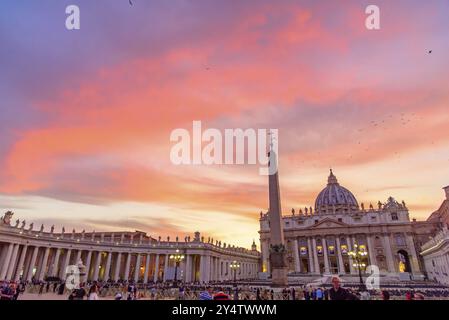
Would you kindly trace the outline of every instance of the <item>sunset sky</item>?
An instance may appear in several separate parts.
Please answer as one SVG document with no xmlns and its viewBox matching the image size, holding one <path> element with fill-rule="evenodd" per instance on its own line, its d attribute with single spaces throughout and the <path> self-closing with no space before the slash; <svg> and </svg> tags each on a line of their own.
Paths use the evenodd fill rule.
<svg viewBox="0 0 449 320">
<path fill-rule="evenodd" d="M 0 210 L 14 210 L 15 218 L 49 226 L 92 230 L 142 230 L 153 236 L 185 236 L 196 231 L 228 243 L 249 247 L 254 238 L 258 244 L 259 212 L 268 208 L 267 177 L 258 175 L 259 165 L 175 166 L 170 161 L 170 132 L 177 128 L 191 129 L 193 120 L 201 120 L 204 128 L 279 128 L 280 181 L 283 212 L 313 206 L 316 196 L 326 184 L 330 166 L 341 184 L 353 192 L 359 202 L 375 204 L 392 196 L 407 203 L 411 218 L 425 219 L 444 199 L 443 187 L 449 184 L 449 0 L 410 1 L 274 1 L 184 0 L 156 1 L 134 0 L 133 7 L 125 0 L 1 0 L 0 8 Z M 81 12 L 81 31 L 68 31 L 65 27 L 65 7 L 70 4 L 79 5 Z M 381 30 L 371 32 L 365 28 L 365 6 L 377 4 L 381 11 Z"/>
</svg>

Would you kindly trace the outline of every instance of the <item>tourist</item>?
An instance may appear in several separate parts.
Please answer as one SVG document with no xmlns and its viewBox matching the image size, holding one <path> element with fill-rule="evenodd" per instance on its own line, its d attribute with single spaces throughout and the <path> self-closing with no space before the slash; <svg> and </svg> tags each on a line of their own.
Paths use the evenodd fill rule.
<svg viewBox="0 0 449 320">
<path fill-rule="evenodd" d="M 425 298 L 424 294 L 420 292 L 418 292 L 414 294 L 414 300 L 424 300 Z"/>
<path fill-rule="evenodd" d="M 12 283 L 10 286 L 9 284 L 5 282 L 3 287 L 0 292 L 0 300 L 13 300 L 13 298 L 15 293 Z"/>
<path fill-rule="evenodd" d="M 387 290 L 383 290 L 382 293 L 382 300 L 390 300 L 390 294 Z"/>
<path fill-rule="evenodd" d="M 86 290 L 84 288 L 84 284 L 82 283 L 79 288 L 74 290 L 75 291 L 74 300 L 83 300 L 86 295 Z"/>
<path fill-rule="evenodd" d="M 230 300 L 230 297 L 222 291 L 218 292 L 218 293 L 214 295 L 213 300 Z"/>
<path fill-rule="evenodd" d="M 96 281 L 94 281 L 94 282 L 91 287 L 90 287 L 88 296 L 88 300 L 99 300 L 99 298 L 98 294 L 99 288 Z"/>
<path fill-rule="evenodd" d="M 206 288 L 206 290 L 202 291 L 199 296 L 199 300 L 213 300 L 211 293 L 211 288 Z"/>
<path fill-rule="evenodd" d="M 339 277 L 335 276 L 331 279 L 332 284 L 332 288 L 329 291 L 329 296 L 330 300 L 354 300 L 358 299 L 354 295 L 350 294 L 347 290 L 341 287 L 341 281 Z"/>
<path fill-rule="evenodd" d="M 323 292 L 322 288 L 317 288 L 316 291 L 316 300 L 323 300 Z"/>
</svg>

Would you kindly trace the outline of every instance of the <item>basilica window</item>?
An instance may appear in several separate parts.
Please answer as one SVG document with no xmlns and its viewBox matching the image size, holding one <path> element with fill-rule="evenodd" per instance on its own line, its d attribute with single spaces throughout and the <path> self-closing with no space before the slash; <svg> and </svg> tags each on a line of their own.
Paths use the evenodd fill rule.
<svg viewBox="0 0 449 320">
<path fill-rule="evenodd" d="M 347 254 L 348 250 L 348 248 L 346 244 L 342 244 L 344 245 L 341 245 L 341 253 L 343 254 Z"/>
<path fill-rule="evenodd" d="M 395 237 L 396 241 L 396 245 L 399 246 L 404 246 L 406 245 L 405 238 L 402 234 L 396 234 Z"/>
<path fill-rule="evenodd" d="M 397 221 L 398 219 L 398 214 L 396 212 L 392 212 L 394 213 L 391 213 L 391 218 L 393 221 Z"/>
<path fill-rule="evenodd" d="M 323 253 L 323 247 L 320 245 L 318 245 L 317 248 L 317 253 L 318 255 L 322 255 Z"/>
<path fill-rule="evenodd" d="M 303 245 L 300 249 L 300 255 L 307 255 L 307 248 L 304 246 Z"/>
</svg>

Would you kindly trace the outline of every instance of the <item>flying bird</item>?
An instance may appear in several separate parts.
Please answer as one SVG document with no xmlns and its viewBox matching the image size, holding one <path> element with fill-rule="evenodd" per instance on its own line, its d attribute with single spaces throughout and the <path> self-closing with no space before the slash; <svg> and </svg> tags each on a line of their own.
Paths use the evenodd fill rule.
<svg viewBox="0 0 449 320">
<path fill-rule="evenodd" d="M 129 0 L 129 3 L 132 7 L 133 5 L 133 4 L 132 0 Z"/>
<path fill-rule="evenodd" d="M 429 50 L 428 53 L 431 54 L 432 52 L 432 50 Z"/>
</svg>

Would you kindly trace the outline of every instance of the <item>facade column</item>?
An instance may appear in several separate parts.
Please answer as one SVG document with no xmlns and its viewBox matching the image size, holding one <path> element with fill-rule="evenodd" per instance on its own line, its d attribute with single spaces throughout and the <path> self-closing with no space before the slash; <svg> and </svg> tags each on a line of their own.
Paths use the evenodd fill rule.
<svg viewBox="0 0 449 320">
<path fill-rule="evenodd" d="M 110 280 L 110 274 L 111 264 L 112 256 L 112 252 L 108 252 L 107 254 L 107 258 L 105 270 L 103 278 L 103 281 L 107 281 Z"/>
<path fill-rule="evenodd" d="M 301 271 L 300 268 L 299 249 L 298 246 L 298 239 L 295 238 L 293 242 L 294 257 L 295 267 L 295 272 L 299 272 L 298 273 Z"/>
<path fill-rule="evenodd" d="M 271 274 L 271 270 L 269 258 L 269 246 L 268 241 L 264 241 L 266 240 L 262 241 L 261 242 L 262 263 L 262 271 L 267 273 L 269 275 Z M 265 271 L 264 269 L 265 267 Z"/>
<path fill-rule="evenodd" d="M 205 272 L 206 270 L 205 277 L 205 281 L 207 284 L 210 280 L 211 273 L 210 266 L 211 260 L 211 256 L 205 256 Z M 240 276 L 238 275 L 239 279 L 241 275 Z"/>
<path fill-rule="evenodd" d="M 200 272 L 199 279 L 200 283 L 202 283 L 204 282 L 205 266 L 205 256 L 201 255 L 200 256 L 200 264 L 199 262 L 200 268 Z"/>
<path fill-rule="evenodd" d="M 6 277 L 9 280 L 11 280 L 16 266 L 16 261 L 20 244 L 16 244 L 13 249 L 12 255 L 11 256 L 9 265 Z"/>
<path fill-rule="evenodd" d="M 367 235 L 366 238 L 367 240 L 368 250 L 370 265 L 377 265 L 377 262 L 374 249 L 373 243 L 372 239 L 370 235 Z"/>
<path fill-rule="evenodd" d="M 327 242 L 324 236 L 322 239 L 323 250 L 324 254 L 324 259 L 325 273 L 328 274 L 330 273 L 328 254 Z"/>
<path fill-rule="evenodd" d="M 148 283 L 149 269 L 150 265 L 150 261 L 151 255 L 149 254 L 146 255 L 145 267 L 144 278 L 144 282 L 145 284 Z"/>
<path fill-rule="evenodd" d="M 33 276 L 33 272 L 35 265 L 39 248 L 39 247 L 36 246 L 34 249 L 31 259 L 27 274 L 27 281 L 31 281 Z"/>
<path fill-rule="evenodd" d="M 314 269 L 313 256 L 312 246 L 310 237 L 307 238 L 308 251 L 308 255 L 309 269 L 309 273 L 314 273 Z"/>
<path fill-rule="evenodd" d="M 51 272 L 50 274 L 52 277 L 56 277 L 58 273 L 59 261 L 61 250 L 62 249 L 58 248 L 57 247 L 54 260 Z"/>
<path fill-rule="evenodd" d="M 156 254 L 155 265 L 153 278 L 153 282 L 156 283 L 158 282 L 159 266 L 159 254 Z"/>
<path fill-rule="evenodd" d="M 136 263 L 134 273 L 134 282 L 137 283 L 139 279 L 140 269 L 141 258 L 141 254 L 138 253 L 136 259 Z"/>
<path fill-rule="evenodd" d="M 127 255 L 125 269 L 124 280 L 127 281 L 128 281 L 130 277 L 129 276 L 130 270 L 131 256 L 131 252 L 127 253 Z"/>
<path fill-rule="evenodd" d="M 88 251 L 88 253 L 87 255 L 85 267 L 86 267 L 86 280 L 89 280 L 91 266 L 92 252 L 93 251 Z"/>
<path fill-rule="evenodd" d="M 100 280 L 99 279 L 99 271 L 101 263 L 101 253 L 102 252 L 98 251 L 96 256 L 94 268 L 93 279 L 91 280 L 96 281 Z"/>
<path fill-rule="evenodd" d="M 314 258 L 314 263 L 315 273 L 320 274 L 321 272 L 319 265 L 317 250 L 316 246 L 316 241 L 315 237 L 312 237 L 312 242 Z"/>
<path fill-rule="evenodd" d="M 66 271 L 67 267 L 69 264 L 72 250 L 71 249 L 67 249 L 66 254 L 63 265 L 62 266 L 60 273 L 61 276 L 59 277 L 62 279 L 66 279 Z"/>
<path fill-rule="evenodd" d="M 339 236 L 337 234 L 336 238 L 336 242 L 338 258 L 338 269 L 340 274 L 345 274 L 345 271 L 343 259 L 341 249 L 341 244 Z"/>
<path fill-rule="evenodd" d="M 417 257 L 417 253 L 412 236 L 406 234 L 406 240 L 408 248 L 410 249 L 409 256 L 410 265 L 412 270 L 411 270 L 413 274 L 417 274 L 421 273 L 421 269 L 420 271 L 418 260 Z"/>
<path fill-rule="evenodd" d="M 17 281 L 20 279 L 21 273 L 24 275 L 25 271 L 24 264 L 27 251 L 28 247 L 28 245 L 24 245 L 22 250 L 20 258 L 18 264 L 16 274 L 14 280 Z M 23 274 L 22 272 L 23 270 Z"/>
<path fill-rule="evenodd" d="M 165 255 L 164 266 L 163 282 L 166 282 L 167 281 L 168 271 L 169 256 L 170 255 L 166 253 Z"/>
<path fill-rule="evenodd" d="M 78 264 L 79 260 L 80 261 L 82 253 L 82 250 L 77 250 L 77 255 L 75 259 L 75 264 Z"/>
<path fill-rule="evenodd" d="M 192 268 L 192 255 L 186 254 L 186 265 L 185 278 L 185 282 L 190 283 L 188 282 L 192 282 L 191 278 Z"/>
<path fill-rule="evenodd" d="M 46 272 L 47 262 L 48 264 L 48 259 L 50 251 L 50 247 L 47 247 L 45 250 L 44 257 L 41 266 L 38 271 L 39 273 L 38 280 L 41 281 L 43 280 Z"/>
<path fill-rule="evenodd" d="M 392 252 L 389 234 L 385 234 L 383 235 L 384 243 L 384 248 L 385 248 L 387 264 L 388 268 L 388 272 L 393 273 L 397 272 L 394 264 L 394 258 Z"/>
<path fill-rule="evenodd" d="M 14 244 L 12 243 L 11 242 L 8 246 L 7 251 L 4 262 L 3 263 L 0 274 L 0 279 L 3 280 L 4 280 L 7 274 L 8 268 L 9 268 L 10 260 L 13 250 Z"/>
<path fill-rule="evenodd" d="M 122 253 L 120 251 L 117 255 L 115 266 L 114 279 L 112 280 L 116 281 L 120 280 L 120 276 L 121 262 Z"/>
<path fill-rule="evenodd" d="M 349 265 L 350 269 L 350 274 L 355 274 L 356 272 L 353 265 L 354 263 L 352 257 L 348 254 Z M 350 236 L 347 236 L 346 240 L 349 252 L 350 251 L 352 251 L 353 247 L 353 242 Z"/>
</svg>

